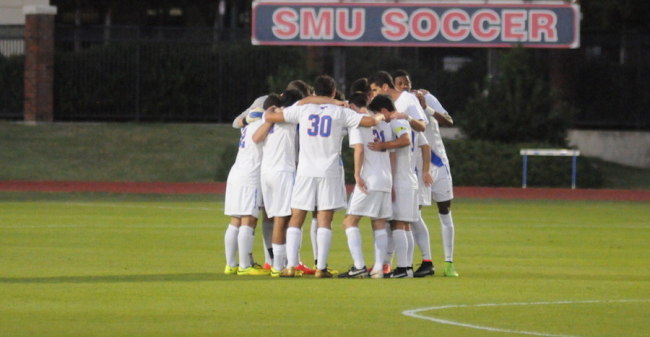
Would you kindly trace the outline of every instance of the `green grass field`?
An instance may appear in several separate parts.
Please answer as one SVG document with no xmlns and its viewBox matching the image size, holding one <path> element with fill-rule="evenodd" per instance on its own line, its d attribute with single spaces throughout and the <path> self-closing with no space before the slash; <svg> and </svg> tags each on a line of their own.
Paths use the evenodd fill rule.
<svg viewBox="0 0 650 337">
<path fill-rule="evenodd" d="M 230 164 L 225 169 L 221 167 L 224 148 L 229 147 L 234 148 L 239 138 L 239 130 L 233 129 L 230 124 L 133 123 L 49 123 L 34 125 L 4 121 L 0 121 L 0 180 L 95 181 L 178 182 L 197 182 L 224 181 Z M 650 189 L 650 169 L 635 168 L 594 159 L 604 176 L 603 189 Z"/>
<path fill-rule="evenodd" d="M 268 277 L 224 276 L 223 235 L 228 219 L 223 216 L 223 204 L 220 196 L 168 196 L 85 194 L 0 193 L 0 336 L 334 336 L 514 336 L 526 333 L 538 336 L 647 336 L 650 329 L 650 211 L 647 203 L 556 201 L 459 200 L 453 205 L 456 228 L 456 264 L 461 277 L 454 280 L 437 275 L 427 279 L 365 280 L 272 279 Z M 330 266 L 345 270 L 351 261 L 337 215 Z M 424 216 L 430 226 L 436 265 L 441 265 L 439 224 L 435 213 L 428 207 Z M 367 222 L 363 223 L 365 257 L 370 264 L 371 243 Z M 304 236 L 303 260 L 312 260 L 308 236 Z M 261 260 L 261 238 L 258 234 L 255 255 Z M 407 316 L 404 311 L 426 309 Z"/>
</svg>

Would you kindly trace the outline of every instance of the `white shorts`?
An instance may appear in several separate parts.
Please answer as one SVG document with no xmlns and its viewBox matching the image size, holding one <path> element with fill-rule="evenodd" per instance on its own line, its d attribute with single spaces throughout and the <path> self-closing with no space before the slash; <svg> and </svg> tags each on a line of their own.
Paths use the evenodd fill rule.
<svg viewBox="0 0 650 337">
<path fill-rule="evenodd" d="M 355 187 L 351 195 L 349 202 L 347 213 L 349 215 L 364 216 L 369 217 L 372 219 L 387 219 L 391 217 L 393 211 L 391 197 L 391 192 L 371 191 L 364 193 L 355 185 Z"/>
<path fill-rule="evenodd" d="M 395 187 L 395 201 L 393 201 L 393 215 L 391 220 L 410 222 L 414 222 L 418 220 L 418 201 L 419 191 L 420 190 L 408 187 Z"/>
<path fill-rule="evenodd" d="M 283 171 L 277 171 L 275 172 L 266 172 L 261 174 L 261 189 L 266 213 L 268 217 L 276 217 L 291 216 L 291 197 L 295 176 L 295 172 Z"/>
<path fill-rule="evenodd" d="M 251 216 L 258 218 L 259 214 L 259 210 L 262 203 L 262 199 L 259 186 L 251 185 L 227 184 L 225 198 L 225 209 L 224 213 L 229 216 L 237 217 L 246 216 Z"/>
<path fill-rule="evenodd" d="M 343 185 L 343 180 L 339 177 L 313 177 L 297 176 L 295 182 L 292 193 L 291 208 L 294 208 L 308 211 L 319 210 L 334 210 L 344 208 L 346 204 L 346 198 L 345 189 Z"/>
<path fill-rule="evenodd" d="M 433 184 L 431 185 L 431 189 L 432 199 L 436 202 L 441 202 L 451 200 L 453 199 L 453 184 L 451 175 L 448 167 L 449 166 L 445 165 L 440 167 L 434 166 L 432 172 Z"/>
</svg>

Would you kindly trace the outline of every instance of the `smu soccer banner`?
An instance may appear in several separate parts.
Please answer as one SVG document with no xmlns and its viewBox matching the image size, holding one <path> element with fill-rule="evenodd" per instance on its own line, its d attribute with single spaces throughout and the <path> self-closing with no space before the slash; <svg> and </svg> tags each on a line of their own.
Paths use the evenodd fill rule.
<svg viewBox="0 0 650 337">
<path fill-rule="evenodd" d="M 330 46 L 395 46 L 426 47 L 510 47 L 520 45 L 530 48 L 579 48 L 580 9 L 577 4 L 483 4 L 443 3 L 377 3 L 275 2 L 254 1 L 253 6 L 252 43 L 256 45 L 307 45 Z"/>
</svg>

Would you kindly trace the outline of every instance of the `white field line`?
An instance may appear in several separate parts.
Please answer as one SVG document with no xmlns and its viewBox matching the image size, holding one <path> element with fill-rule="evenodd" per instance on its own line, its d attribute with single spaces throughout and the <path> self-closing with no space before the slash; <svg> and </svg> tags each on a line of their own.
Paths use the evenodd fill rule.
<svg viewBox="0 0 650 337">
<path fill-rule="evenodd" d="M 163 228 L 170 229 L 185 228 L 189 229 L 208 228 L 217 228 L 218 224 L 185 224 L 187 225 L 179 224 L 153 224 L 149 225 L 143 224 L 50 224 L 28 225 L 13 224 L 11 225 L 0 225 L 0 229 L 21 229 L 42 228 L 47 229 L 70 228 L 103 228 L 107 229 L 128 228 Z"/>
<path fill-rule="evenodd" d="M 83 202 L 75 203 L 71 202 L 61 203 L 67 205 L 77 206 L 92 207 L 100 207 L 123 208 L 129 208 L 152 209 L 158 209 L 181 210 L 190 210 L 211 211 L 215 211 L 219 209 L 216 207 L 212 208 L 206 207 L 186 207 L 164 206 L 157 206 L 135 205 L 127 205 L 111 203 L 81 203 Z"/>
<path fill-rule="evenodd" d="M 482 307 L 511 306 L 522 306 L 545 305 L 580 304 L 616 303 L 625 303 L 650 302 L 650 299 L 630 299 L 626 300 L 599 300 L 577 301 L 536 302 L 506 303 L 488 303 L 468 305 L 467 304 L 439 306 L 406 310 L 402 312 L 403 315 L 415 318 L 422 319 L 442 324 L 450 325 L 480 330 L 496 332 L 517 334 L 538 336 L 555 337 L 578 337 L 574 335 L 554 334 L 540 332 L 504 329 L 494 327 L 484 326 L 443 319 L 434 317 L 420 315 L 419 312 L 457 308 Z"/>
</svg>

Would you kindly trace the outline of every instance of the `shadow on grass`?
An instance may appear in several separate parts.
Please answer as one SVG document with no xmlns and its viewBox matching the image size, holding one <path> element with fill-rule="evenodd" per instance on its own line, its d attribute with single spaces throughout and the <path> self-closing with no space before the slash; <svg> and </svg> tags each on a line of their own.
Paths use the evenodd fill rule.
<svg viewBox="0 0 650 337">
<path fill-rule="evenodd" d="M 183 273 L 181 274 L 143 274 L 121 275 L 108 275 L 68 276 L 36 277 L 0 277 L 0 284 L 55 284 L 78 283 L 129 283 L 152 282 L 192 282 L 215 281 L 242 281 L 269 280 L 271 277 L 249 277 L 251 276 L 241 277 L 216 273 Z"/>
</svg>

